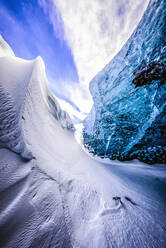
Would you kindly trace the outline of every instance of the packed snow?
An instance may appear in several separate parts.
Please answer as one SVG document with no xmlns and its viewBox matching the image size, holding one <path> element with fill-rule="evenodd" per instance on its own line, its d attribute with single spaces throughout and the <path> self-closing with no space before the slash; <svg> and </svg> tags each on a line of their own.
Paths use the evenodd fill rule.
<svg viewBox="0 0 166 248">
<path fill-rule="evenodd" d="M 42 59 L 38 58 L 32 61 L 26 61 L 15 57 L 1 37 L 0 56 L 0 167 L 0 247 L 5 248 L 40 248 L 57 248 L 104 248 L 109 247 L 122 248 L 142 248 L 146 247 L 157 248 L 166 247 L 166 167 L 158 165 L 152 166 L 133 162 L 133 164 L 121 163 L 114 164 L 91 157 L 88 153 L 83 150 L 74 137 L 74 129 L 67 113 L 61 110 L 55 98 L 48 89 L 44 66 Z"/>
</svg>

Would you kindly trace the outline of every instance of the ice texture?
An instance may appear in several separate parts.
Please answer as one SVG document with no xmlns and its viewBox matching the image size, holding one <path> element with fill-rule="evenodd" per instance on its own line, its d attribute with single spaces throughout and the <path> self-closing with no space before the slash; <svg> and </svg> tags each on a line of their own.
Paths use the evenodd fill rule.
<svg viewBox="0 0 166 248">
<path fill-rule="evenodd" d="M 90 91 L 93 97 L 94 104 L 90 113 L 84 123 L 84 142 L 86 147 L 93 153 L 102 157 L 107 157 L 111 159 L 128 160 L 136 158 L 142 161 L 150 163 L 154 163 L 158 162 L 162 163 L 166 163 L 166 70 L 166 0 L 151 0 L 147 8 L 141 21 L 135 31 L 121 50 L 102 71 L 98 73 L 96 77 L 90 82 Z"/>
</svg>

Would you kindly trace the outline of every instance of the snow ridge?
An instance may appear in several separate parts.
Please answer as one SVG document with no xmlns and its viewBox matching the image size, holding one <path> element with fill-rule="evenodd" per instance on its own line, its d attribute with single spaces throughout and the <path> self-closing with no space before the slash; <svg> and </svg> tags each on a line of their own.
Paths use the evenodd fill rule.
<svg viewBox="0 0 166 248">
<path fill-rule="evenodd" d="M 14 55 L 14 54 L 12 50 L 5 40 L 3 39 L 1 35 L 0 36 L 0 57 L 7 55 L 15 56 Z"/>
<path fill-rule="evenodd" d="M 32 152 L 30 152 L 23 128 L 25 120 L 24 110 L 26 103 L 32 99 L 33 104 L 38 106 L 38 110 L 40 111 L 40 103 L 44 105 L 44 109 L 50 113 L 59 123 L 62 127 L 72 131 L 74 131 L 74 128 L 69 116 L 66 112 L 61 110 L 58 103 L 55 98 L 48 89 L 44 63 L 40 57 L 38 57 L 34 60 L 30 61 L 26 61 L 15 57 L 11 49 L 5 41 L 0 36 L 0 114 L 0 148 L 7 148 L 14 152 L 20 154 L 22 158 L 30 160 L 33 158 Z M 36 106 L 31 106 L 30 114 L 32 114 Z M 29 120 L 30 123 L 33 120 Z M 10 72 L 9 74 L 8 69 Z"/>
</svg>

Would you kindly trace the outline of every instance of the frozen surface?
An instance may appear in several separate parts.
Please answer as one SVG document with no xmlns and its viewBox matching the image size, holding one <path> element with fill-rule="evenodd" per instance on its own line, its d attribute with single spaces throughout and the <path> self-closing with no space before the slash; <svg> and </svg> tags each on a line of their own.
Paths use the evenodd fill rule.
<svg viewBox="0 0 166 248">
<path fill-rule="evenodd" d="M 66 112 L 61 111 L 57 102 L 48 89 L 43 62 L 40 57 L 33 61 L 24 61 L 9 53 L 0 59 L 0 109 L 1 113 L 0 118 L 0 139 L 1 143 L 0 154 L 0 248 L 41 248 L 68 248 L 72 247 L 77 248 L 140 248 L 148 247 L 155 248 L 166 247 L 166 168 L 162 166 L 152 166 L 141 164 L 118 164 L 114 165 L 91 158 L 80 146 L 75 140 L 73 132 L 73 126 Z M 15 130 L 18 130 L 18 134 L 15 138 Z"/>
<path fill-rule="evenodd" d="M 90 84 L 90 90 L 93 97 L 94 103 L 93 107 L 89 115 L 85 121 L 84 138 L 85 145 L 90 151 L 99 156 L 122 160 L 129 160 L 137 158 L 142 161 L 150 163 L 166 163 L 166 95 L 166 0 L 151 0 L 140 23 L 130 38 L 122 49 L 104 69 L 94 78 Z"/>
</svg>

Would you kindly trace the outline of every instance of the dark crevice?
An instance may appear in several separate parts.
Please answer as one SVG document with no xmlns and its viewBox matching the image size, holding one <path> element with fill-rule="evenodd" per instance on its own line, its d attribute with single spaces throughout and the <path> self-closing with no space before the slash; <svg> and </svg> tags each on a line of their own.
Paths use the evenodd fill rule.
<svg viewBox="0 0 166 248">
<path fill-rule="evenodd" d="M 132 198 L 130 198 L 126 196 L 125 195 L 125 199 L 131 203 L 133 205 L 138 205 L 132 200 L 130 199 Z"/>
<path fill-rule="evenodd" d="M 151 63 L 145 67 L 140 66 L 132 73 L 136 76 L 135 77 L 132 82 L 136 87 L 145 85 L 150 84 L 154 81 L 152 80 L 160 80 L 160 84 L 164 84 L 166 79 L 166 63 L 164 62 L 154 62 L 152 63 Z"/>
</svg>

